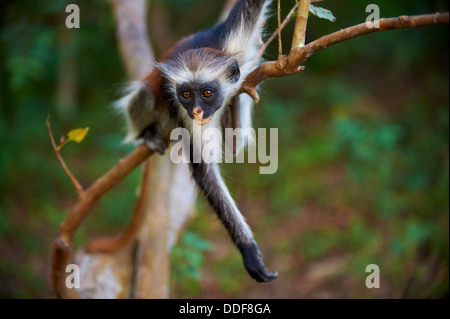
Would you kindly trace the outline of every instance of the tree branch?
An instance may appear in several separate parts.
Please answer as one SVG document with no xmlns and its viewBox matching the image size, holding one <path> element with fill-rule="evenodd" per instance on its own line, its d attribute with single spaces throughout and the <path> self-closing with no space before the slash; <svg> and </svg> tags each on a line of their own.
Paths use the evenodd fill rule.
<svg viewBox="0 0 450 319">
<path fill-rule="evenodd" d="M 101 177 L 88 189 L 79 198 L 77 202 L 61 226 L 58 236 L 54 243 L 52 261 L 52 283 L 56 293 L 59 298 L 67 298 L 74 297 L 74 292 L 68 290 L 65 284 L 65 280 L 66 276 L 65 269 L 69 263 L 71 254 L 73 237 L 81 224 L 101 197 L 105 194 L 133 170 L 154 152 L 145 145 L 141 145 L 125 158 L 119 161 L 117 165 Z"/>
<path fill-rule="evenodd" d="M 91 254 L 94 253 L 112 253 L 124 248 L 132 243 L 135 239 L 145 219 L 145 211 L 144 207 L 146 198 L 144 194 L 148 193 L 150 189 L 149 181 L 151 180 L 152 168 L 151 163 L 146 163 L 142 176 L 142 181 L 139 198 L 133 212 L 131 221 L 123 231 L 115 236 L 99 238 L 92 240 L 86 248 L 86 252 Z M 151 161 L 152 157 L 147 160 Z"/>
<path fill-rule="evenodd" d="M 396 18 L 388 18 L 380 19 L 380 28 L 370 28 L 364 23 L 338 31 L 326 36 L 324 36 L 310 43 L 303 48 L 299 49 L 295 49 L 292 53 L 292 64 L 303 63 L 308 58 L 317 52 L 335 44 L 360 36 L 370 33 L 395 29 L 421 27 L 428 26 L 449 24 L 449 12 L 444 13 L 440 13 L 412 16 L 403 15 Z"/>
<path fill-rule="evenodd" d="M 111 0 L 116 18 L 117 25 L 116 30 L 117 40 L 120 45 L 119 51 L 126 70 L 128 74 L 129 79 L 135 80 L 143 78 L 152 71 L 154 56 L 150 43 L 145 22 L 146 2 L 133 0 L 129 1 Z M 86 247 L 86 252 L 91 254 L 100 253 L 111 253 L 120 250 L 133 242 L 136 238 L 144 219 L 145 211 L 143 206 L 145 199 L 143 195 L 149 186 L 148 178 L 150 178 L 152 169 L 149 167 L 150 163 L 145 163 L 142 177 L 141 190 L 138 200 L 133 212 L 130 224 L 120 233 L 114 236 L 93 239 Z"/>
<path fill-rule="evenodd" d="M 74 290 L 68 290 L 65 284 L 65 267 L 70 263 L 73 238 L 79 227 L 90 212 L 99 199 L 134 169 L 154 153 L 146 145 L 141 145 L 113 168 L 96 181 L 91 187 L 80 195 L 75 205 L 61 226 L 58 236 L 54 243 L 52 261 L 52 271 L 51 276 L 54 289 L 59 298 L 80 298 Z M 127 1 L 110 0 L 114 6 L 114 12 L 116 16 L 119 47 L 130 79 L 141 79 L 152 70 L 154 56 L 150 44 L 145 23 L 146 3 L 141 0 L 131 0 Z M 109 251 L 126 246 L 131 241 L 135 238 L 143 219 L 142 204 L 143 200 L 140 196 L 131 223 L 122 233 L 113 240 L 104 238 L 93 242 L 89 247 L 92 251 L 96 249 L 105 251 Z M 147 163 L 144 168 L 145 172 L 141 188 L 145 190 L 148 184 L 145 179 L 151 170 Z M 128 17 L 123 19 L 122 16 Z"/>
<path fill-rule="evenodd" d="M 154 57 L 153 52 L 151 48 L 147 30 L 145 14 L 146 14 L 146 2 L 138 0 L 129 0 L 125 1 L 119 0 L 110 0 L 114 6 L 114 12 L 116 17 L 118 41 L 122 57 L 133 57 L 132 59 L 124 58 L 122 60 L 125 64 L 125 70 L 127 71 L 129 79 L 142 79 L 152 70 Z M 121 19 L 120 14 L 127 17 L 127 19 Z"/>
<path fill-rule="evenodd" d="M 257 67 L 246 79 L 241 88 L 240 93 L 248 93 L 258 104 L 259 98 L 255 87 L 267 78 L 282 77 L 294 74 L 305 69 L 300 65 L 304 62 L 311 56 L 319 51 L 338 43 L 363 35 L 379 31 L 384 31 L 394 29 L 409 28 L 439 25 L 445 25 L 449 23 L 449 12 L 445 13 L 441 13 L 411 16 L 402 16 L 395 18 L 390 18 L 380 19 L 380 28 L 370 28 L 364 23 L 344 29 L 322 37 L 300 48 L 298 47 L 294 48 L 286 58 L 283 69 L 279 67 L 279 61 L 266 62 Z"/>
</svg>

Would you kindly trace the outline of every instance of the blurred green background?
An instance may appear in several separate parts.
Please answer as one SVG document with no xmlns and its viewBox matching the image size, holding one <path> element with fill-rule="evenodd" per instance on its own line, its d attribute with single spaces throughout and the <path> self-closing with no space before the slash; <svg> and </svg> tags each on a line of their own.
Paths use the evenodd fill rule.
<svg viewBox="0 0 450 319">
<path fill-rule="evenodd" d="M 280 271 L 280 278 L 268 285 L 259 285 L 248 279 L 240 257 L 224 230 L 202 198 L 198 199 L 197 214 L 173 251 L 171 297 L 280 298 L 411 298 L 448 297 L 449 269 L 449 66 L 448 26 L 380 32 L 345 42 L 318 53 L 305 63 L 306 71 L 292 77 L 268 80 L 263 83 L 261 93 L 262 102 L 255 109 L 255 127 L 279 127 L 279 171 L 273 175 L 259 175 L 259 165 L 237 164 L 224 166 L 224 172 L 233 195 L 255 233 L 268 267 Z M 126 79 L 116 44 L 114 19 L 109 1 L 1 0 L 0 8 L 0 298 L 54 298 L 49 282 L 51 246 L 60 224 L 75 201 L 74 189 L 58 163 L 50 145 L 45 124 L 46 117 L 51 113 L 54 135 L 58 137 L 77 127 L 89 127 L 90 131 L 84 143 L 66 146 L 61 153 L 82 185 L 88 185 L 133 149 L 121 143 L 125 130 L 122 119 L 111 111 L 110 104 L 117 96 L 117 89 Z M 224 1 L 196 0 L 153 1 L 149 15 L 149 32 L 156 52 L 161 53 L 180 37 L 214 24 Z M 334 23 L 311 16 L 307 36 L 309 41 L 334 31 L 365 21 L 367 3 L 378 3 L 383 17 L 448 11 L 448 2 L 441 0 L 392 1 L 328 0 L 319 5 L 332 10 L 338 20 Z M 90 238 L 115 233 L 127 223 L 140 177 L 138 169 L 101 201 L 76 236 L 76 247 L 83 247 Z M 65 6 L 76 2 L 81 8 L 81 29 L 65 29 Z M 365 288 L 365 267 L 375 263 L 381 268 L 381 289 Z M 283 33 L 285 50 L 289 47 L 293 23 Z M 278 52 L 274 43 L 265 55 L 265 59 L 275 60 Z M 282 0 L 283 16 L 288 13 L 295 0 Z M 275 30 L 275 20 L 270 18 L 268 32 Z"/>
</svg>

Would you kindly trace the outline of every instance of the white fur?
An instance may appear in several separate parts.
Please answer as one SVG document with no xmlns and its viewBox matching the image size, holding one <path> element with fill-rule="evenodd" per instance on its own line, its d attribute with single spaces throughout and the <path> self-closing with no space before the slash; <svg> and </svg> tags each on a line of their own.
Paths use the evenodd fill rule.
<svg viewBox="0 0 450 319">
<path fill-rule="evenodd" d="M 208 82 L 220 79 L 223 81 L 227 80 L 225 75 L 228 68 L 234 62 L 234 56 L 232 55 L 225 57 L 225 61 L 221 64 L 216 63 L 217 54 L 213 52 L 209 52 L 205 50 L 189 50 L 169 63 L 160 63 L 156 64 L 156 67 L 161 70 L 165 77 L 171 81 L 173 85 L 197 81 L 198 82 Z M 193 59 L 195 62 L 195 69 L 192 63 Z"/>
<path fill-rule="evenodd" d="M 239 110 L 239 120 L 240 122 L 239 125 L 243 132 L 244 131 L 252 127 L 252 117 L 254 102 L 250 96 L 246 94 L 242 94 L 238 96 Z M 244 140 L 243 143 L 237 145 L 236 153 L 238 153 L 247 145 Z M 252 144 L 256 141 L 252 140 L 247 140 L 248 144 Z"/>
<path fill-rule="evenodd" d="M 243 22 L 238 29 L 239 31 L 229 35 L 226 41 L 225 50 L 227 53 L 244 55 L 239 59 L 242 78 L 245 79 L 255 66 L 255 64 L 259 51 L 259 45 L 263 31 L 265 20 L 267 19 L 268 11 L 268 7 L 271 1 L 266 1 L 265 3 L 254 30 L 248 30 Z"/>
</svg>

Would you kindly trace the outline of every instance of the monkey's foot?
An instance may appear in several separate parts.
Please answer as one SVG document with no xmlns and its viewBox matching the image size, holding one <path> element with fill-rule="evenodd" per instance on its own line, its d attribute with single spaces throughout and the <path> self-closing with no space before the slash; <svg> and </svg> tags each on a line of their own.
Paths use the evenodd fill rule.
<svg viewBox="0 0 450 319">
<path fill-rule="evenodd" d="M 253 243 L 240 245 L 239 249 L 243 257 L 244 265 L 246 269 L 250 276 L 258 282 L 270 282 L 278 277 L 278 272 L 270 272 L 265 266 L 262 259 L 261 253 L 255 241 Z"/>
<path fill-rule="evenodd" d="M 149 148 L 161 154 L 164 154 L 166 149 L 168 148 L 168 144 L 162 137 L 158 131 L 155 124 L 152 124 L 146 128 L 140 136 L 141 139 L 146 143 Z"/>
</svg>

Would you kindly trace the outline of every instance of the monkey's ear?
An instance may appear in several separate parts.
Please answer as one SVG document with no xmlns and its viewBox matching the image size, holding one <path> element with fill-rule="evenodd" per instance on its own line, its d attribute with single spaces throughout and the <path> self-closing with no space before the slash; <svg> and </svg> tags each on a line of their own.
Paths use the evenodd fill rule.
<svg viewBox="0 0 450 319">
<path fill-rule="evenodd" d="M 238 62 L 234 59 L 228 69 L 228 78 L 229 82 L 233 83 L 233 84 L 239 81 L 240 77 L 240 70 Z"/>
</svg>

